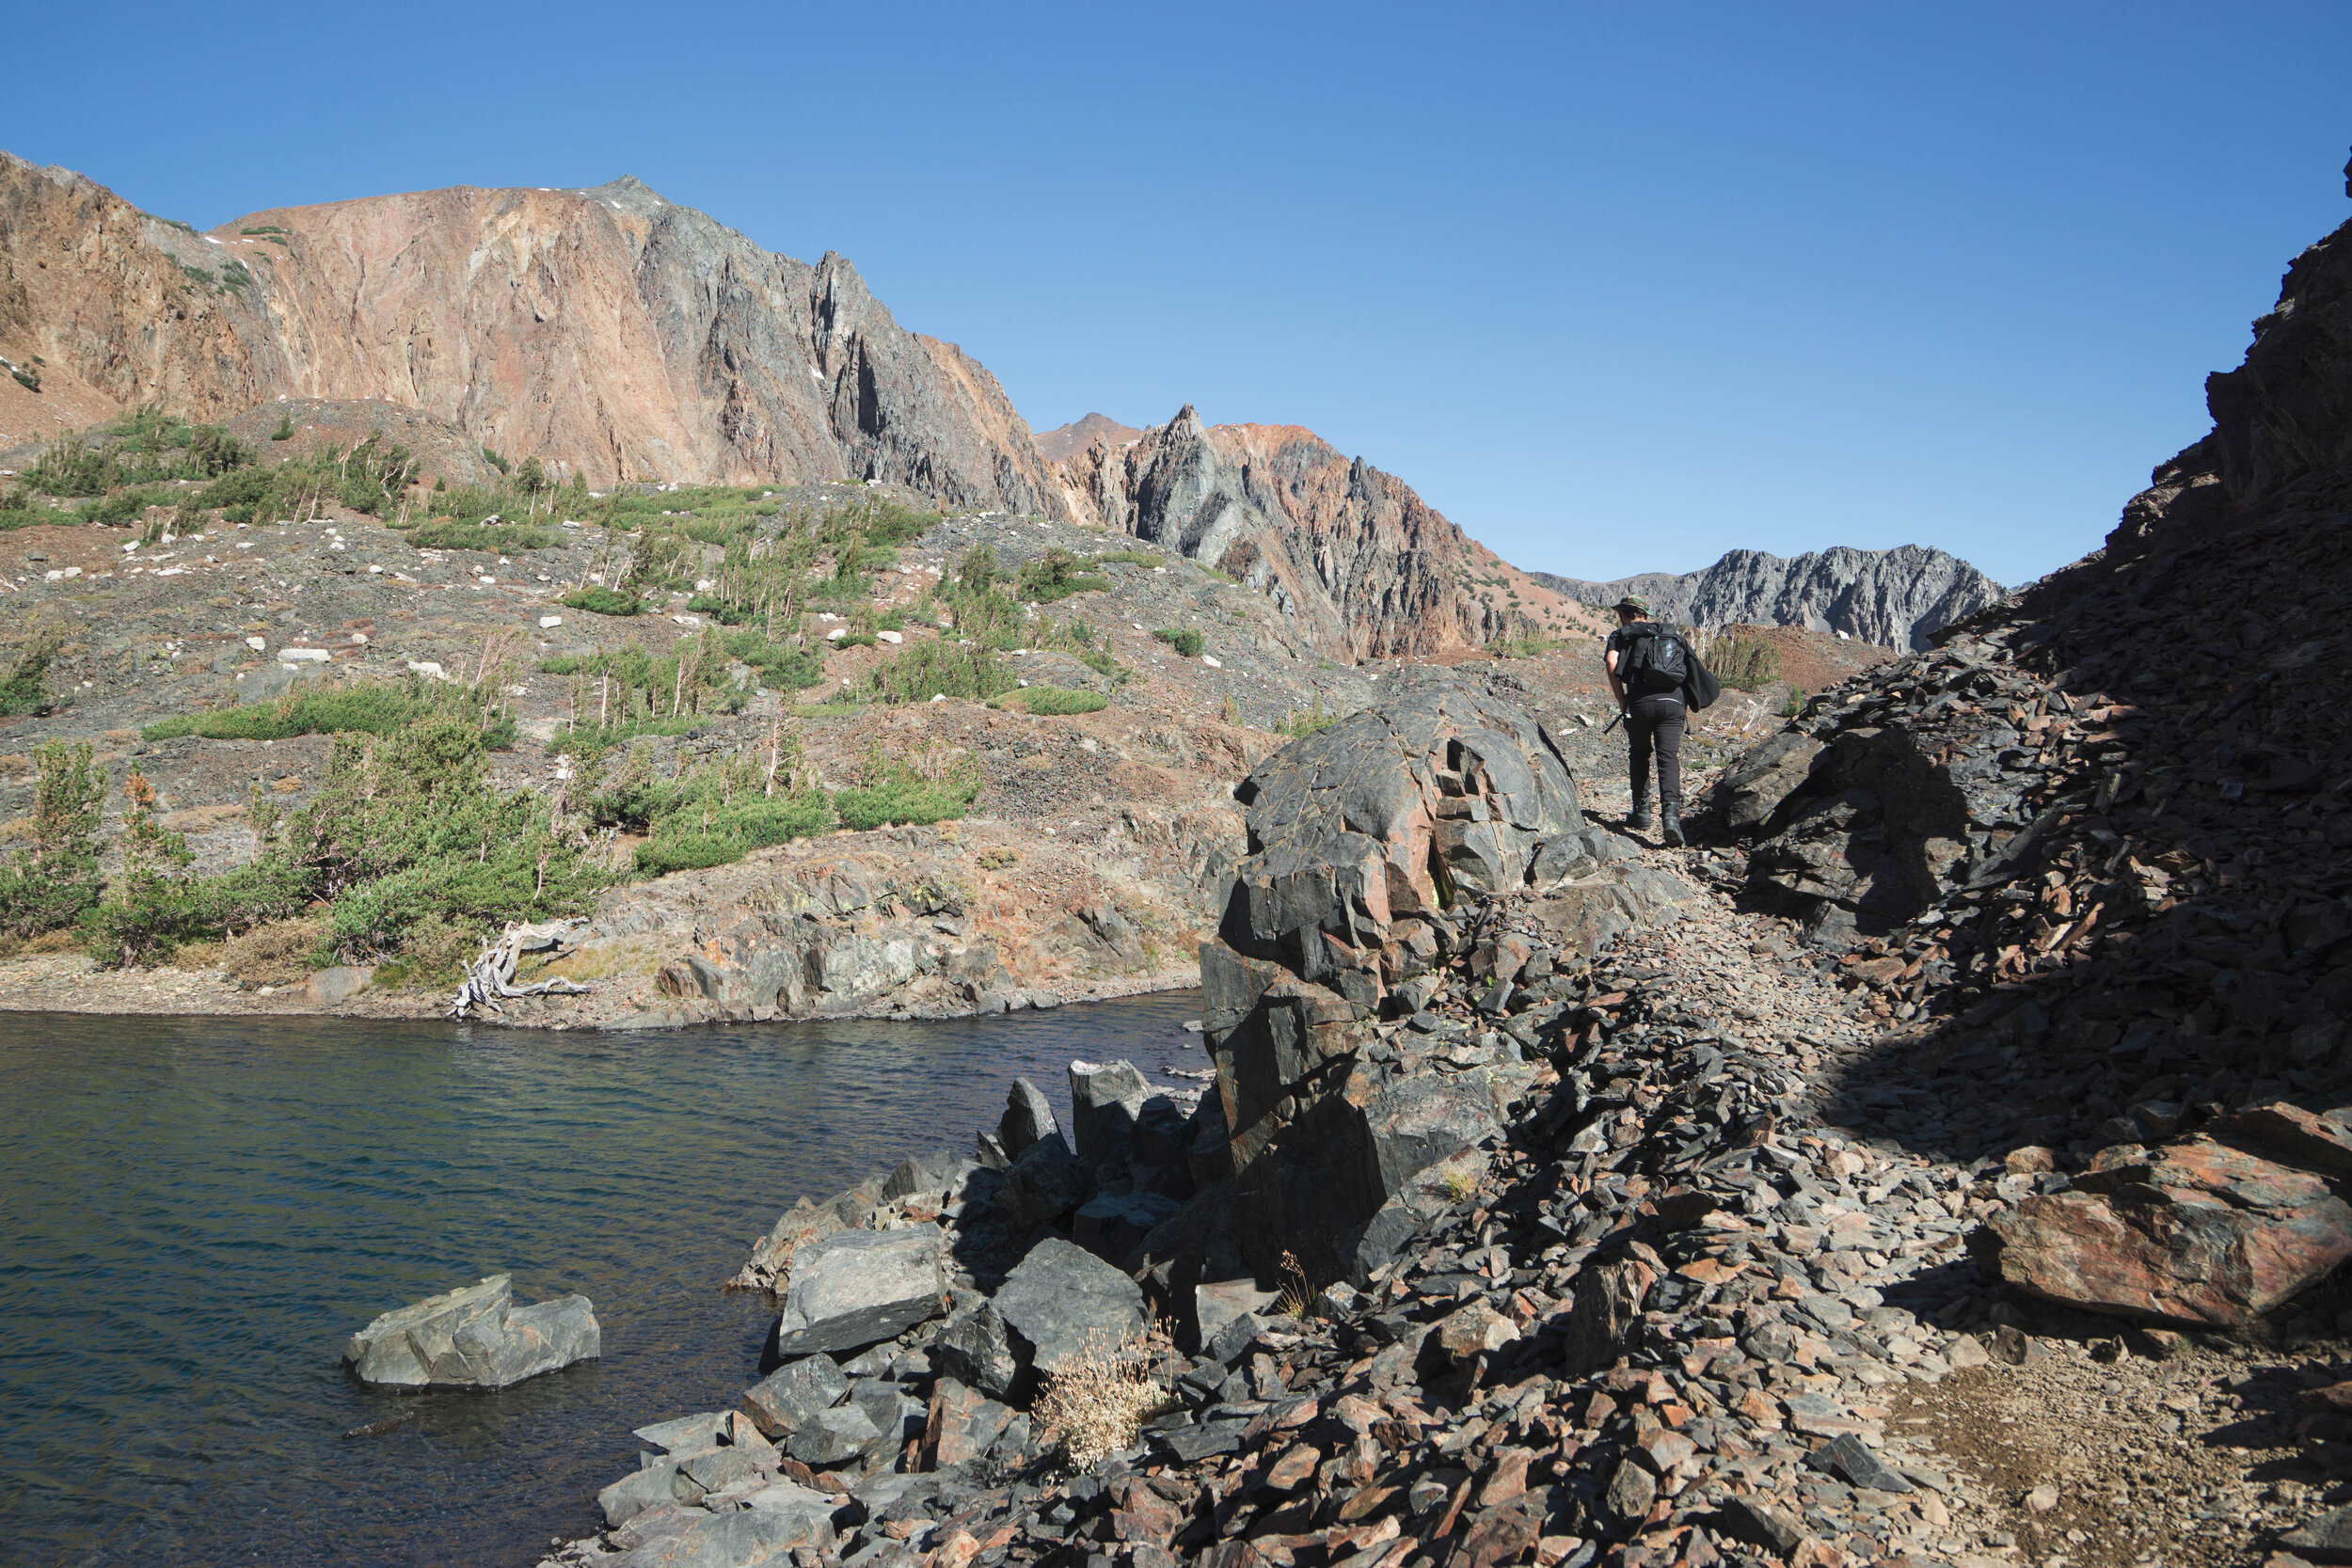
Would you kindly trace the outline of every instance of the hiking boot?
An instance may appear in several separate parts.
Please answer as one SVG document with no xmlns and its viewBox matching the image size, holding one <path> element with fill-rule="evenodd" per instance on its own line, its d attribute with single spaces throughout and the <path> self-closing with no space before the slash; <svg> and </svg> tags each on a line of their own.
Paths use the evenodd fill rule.
<svg viewBox="0 0 2352 1568">
<path fill-rule="evenodd" d="M 1661 840 L 1666 847 L 1683 847 L 1686 843 L 1680 824 L 1680 802 L 1673 800 L 1661 801 Z"/>
<path fill-rule="evenodd" d="M 1646 789 L 1637 789 L 1633 794 L 1630 810 L 1625 820 L 1625 826 L 1637 831 L 1646 831 L 1652 826 Z"/>
</svg>

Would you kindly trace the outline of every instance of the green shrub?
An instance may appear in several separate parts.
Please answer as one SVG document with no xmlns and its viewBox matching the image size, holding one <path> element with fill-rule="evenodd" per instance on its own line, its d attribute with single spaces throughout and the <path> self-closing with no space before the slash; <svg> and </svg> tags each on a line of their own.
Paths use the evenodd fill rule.
<svg viewBox="0 0 2352 1568">
<path fill-rule="evenodd" d="M 270 438 L 273 442 L 282 442 L 292 439 L 294 434 L 294 428 L 290 411 L 281 415 L 281 420 L 278 425 L 273 432 Z"/>
<path fill-rule="evenodd" d="M 94 764 L 92 745 L 51 740 L 37 746 L 32 753 L 37 771 L 29 843 L 0 863 L 0 937 L 13 942 L 72 927 L 98 903 L 101 894 L 98 830 L 106 784 L 104 771 Z"/>
<path fill-rule="evenodd" d="M 1098 558 L 1101 562 L 1127 563 L 1148 568 L 1161 566 L 1163 562 L 1161 558 L 1151 553 L 1133 549 L 1122 549 L 1103 555 Z"/>
<path fill-rule="evenodd" d="M 99 499 L 86 502 L 69 515 L 70 521 L 111 527 L 119 527 L 142 515 L 149 507 L 172 504 L 170 492 L 152 490 L 118 489 Z"/>
<path fill-rule="evenodd" d="M 488 462 L 502 475 L 509 473 L 511 466 L 509 460 L 489 447 L 485 445 L 481 448 L 482 456 Z"/>
<path fill-rule="evenodd" d="M 1162 628 L 1152 633 L 1154 638 L 1173 649 L 1181 657 L 1191 658 L 1199 657 L 1204 649 L 1204 640 L 1199 631 L 1189 628 Z"/>
<path fill-rule="evenodd" d="M 1692 651 L 1725 688 L 1755 691 L 1778 680 L 1779 670 L 1776 647 L 1767 640 L 1731 634 L 1705 640 Z"/>
<path fill-rule="evenodd" d="M 559 601 L 562 606 L 608 616 L 631 616 L 639 614 L 644 608 L 636 596 L 603 587 L 590 587 L 575 591 L 563 596 Z"/>
<path fill-rule="evenodd" d="M 439 518 L 406 529 L 403 537 L 419 549 L 469 549 L 505 554 L 554 547 L 564 542 L 557 531 L 516 525 L 485 525 L 449 518 Z"/>
<path fill-rule="evenodd" d="M 1563 640 L 1535 637 L 1505 637 L 1497 639 L 1487 645 L 1487 650 L 1492 657 L 1499 658 L 1534 657 L 1565 646 Z"/>
<path fill-rule="evenodd" d="M 414 678 L 400 683 L 366 683 L 292 692 L 272 701 L 168 718 L 142 728 L 143 739 L 157 740 L 193 735 L 213 739 L 278 739 L 321 733 L 363 733 L 387 736 L 435 714 L 471 717 L 478 737 L 489 733 L 488 744 L 497 745 L 500 723 L 485 717 L 486 698 L 469 688 Z M 511 721 L 503 725 L 511 738 Z"/>
<path fill-rule="evenodd" d="M 1025 566 L 1021 572 L 1019 596 L 1027 602 L 1051 603 L 1083 592 L 1108 590 L 1108 578 L 1082 572 L 1082 560 L 1066 549 L 1049 549 L 1044 557 Z"/>
<path fill-rule="evenodd" d="M 34 392 L 39 392 L 40 388 L 40 378 L 39 371 L 29 366 L 19 366 L 11 364 L 8 368 L 12 378 L 27 389 Z"/>
<path fill-rule="evenodd" d="M 555 748 L 584 761 L 592 761 L 639 737 L 693 736 L 710 729 L 716 721 L 711 717 L 688 714 L 656 718 L 642 718 L 600 726 L 585 723 L 561 734 L 553 744 Z"/>
<path fill-rule="evenodd" d="M 942 640 L 911 644 L 868 677 L 866 689 L 874 698 L 886 703 L 929 702 L 935 694 L 982 701 L 1015 688 L 1018 682 L 992 650 L 980 646 L 965 647 Z"/>
<path fill-rule="evenodd" d="M 28 488 L 44 494 L 72 498 L 103 496 L 116 481 L 117 462 L 111 454 L 90 448 L 77 436 L 67 436 L 49 444 L 21 477 Z"/>
<path fill-rule="evenodd" d="M 1067 716 L 1098 711 L 1107 706 L 1108 700 L 1101 694 L 1045 686 L 1035 686 L 1009 692 L 997 700 L 999 705 L 1038 716 Z"/>
<path fill-rule="evenodd" d="M 1279 731 L 1295 738 L 1303 738 L 1338 722 L 1344 715 L 1327 709 L 1318 691 L 1308 713 L 1292 713 L 1277 727 Z"/>
<path fill-rule="evenodd" d="M 704 810 L 690 806 L 661 819 L 654 835 L 636 850 L 636 869 L 650 875 L 731 863 L 755 849 L 820 833 L 834 826 L 834 805 L 819 789 L 801 793 L 739 800 Z"/>
<path fill-rule="evenodd" d="M 977 764 L 967 756 L 947 754 L 933 747 L 912 760 L 888 756 L 877 744 L 866 754 L 860 784 L 834 792 L 833 806 L 844 826 L 860 832 L 886 825 L 928 824 L 962 816 L 979 792 L 983 782 Z"/>
<path fill-rule="evenodd" d="M 268 469 L 247 467 L 224 473 L 195 493 L 187 504 L 202 509 L 251 506 L 268 495 L 274 483 L 273 473 Z"/>
<path fill-rule="evenodd" d="M 40 630 L 0 682 L 0 717 L 28 717 L 47 712 L 53 705 L 45 684 L 48 669 L 64 638 L 54 626 Z"/>
</svg>

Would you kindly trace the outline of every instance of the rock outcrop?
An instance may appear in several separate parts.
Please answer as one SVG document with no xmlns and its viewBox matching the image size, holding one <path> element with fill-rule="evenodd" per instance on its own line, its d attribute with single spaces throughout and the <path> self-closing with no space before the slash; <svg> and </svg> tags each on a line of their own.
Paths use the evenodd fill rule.
<svg viewBox="0 0 2352 1568">
<path fill-rule="evenodd" d="M 1502 561 L 1422 500 L 1406 484 L 1359 458 L 1351 461 L 1311 432 L 1296 426 L 1239 425 L 1206 427 L 1190 405 L 1125 446 L 1099 438 L 1059 464 L 1071 514 L 1208 564 L 1273 596 L 1329 656 L 1353 659 L 1415 657 L 1480 647 L 1505 636 L 1555 635 L 1597 624 L 1572 602 Z"/>
<path fill-rule="evenodd" d="M 600 1330 L 588 1298 L 575 1293 L 519 1309 L 513 1307 L 511 1275 L 501 1274 L 378 1316 L 347 1341 L 342 1357 L 364 1382 L 386 1386 L 501 1388 L 600 1354 Z"/>
<path fill-rule="evenodd" d="M 1757 550 L 1735 549 L 1703 571 L 1682 574 L 1651 573 L 1608 582 L 1589 582 L 1540 572 L 1528 574 L 1548 587 L 1590 605 L 1605 607 L 1629 593 L 1648 598 L 1657 618 L 1711 631 L 1740 624 L 1799 626 L 1900 649 L 1925 649 L 1935 632 L 2001 600 L 2004 589 L 1968 563 L 1934 548 L 1906 545 L 1883 551 L 1839 546 L 1786 560 Z"/>
<path fill-rule="evenodd" d="M 1686 890 L 1673 879 L 1629 864 L 1612 835 L 1584 827 L 1576 787 L 1550 736 L 1521 711 L 1456 688 L 1438 687 L 1361 713 L 1277 753 L 1236 790 L 1247 810 L 1251 853 L 1239 868 L 1220 939 L 1202 947 L 1205 1035 L 1215 1059 L 1241 1254 L 1261 1279 L 1278 1278 L 1286 1255 L 1312 1277 L 1363 1283 L 1438 1206 L 1463 1155 L 1495 1135 L 1530 1078 L 1514 1035 L 1456 1037 L 1423 1010 L 1444 959 L 1462 952 L 1490 987 L 1479 1005 L 1502 1021 L 1536 945 L 1511 928 L 1525 920 L 1586 956 L 1633 923 L 1667 918 Z M 1384 1039 L 1375 1019 L 1410 1019 L 1404 1040 Z M 1180 1249 L 1166 1249 L 1172 1280 L 1191 1272 Z"/>
<path fill-rule="evenodd" d="M 71 425 L 153 400 L 188 416 L 217 419 L 279 396 L 401 404 L 452 423 L 479 444 L 542 458 L 599 483 L 627 480 L 747 483 L 870 478 L 901 483 L 961 506 L 1062 515 L 1061 491 L 993 376 L 954 345 L 902 329 L 846 260 L 830 252 L 815 265 L 782 257 L 627 178 L 586 191 L 456 188 L 253 213 L 204 235 L 145 215 L 87 178 L 0 154 L 0 356 L 44 359 L 40 398 L 71 409 Z M 47 436 L 26 393 L 0 407 L 0 434 Z"/>
</svg>

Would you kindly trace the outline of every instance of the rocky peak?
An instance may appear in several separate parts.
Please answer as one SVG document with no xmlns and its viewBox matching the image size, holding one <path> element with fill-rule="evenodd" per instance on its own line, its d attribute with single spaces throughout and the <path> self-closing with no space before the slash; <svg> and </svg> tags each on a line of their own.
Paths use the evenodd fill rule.
<svg viewBox="0 0 2352 1568">
<path fill-rule="evenodd" d="M 1060 462 L 1076 455 L 1099 440 L 1111 449 L 1131 446 L 1142 438 L 1143 432 L 1115 420 L 1098 412 L 1089 412 L 1075 422 L 1038 434 L 1035 439 L 1039 451 L 1050 460 Z"/>
<path fill-rule="evenodd" d="M 1884 551 L 1838 547 L 1785 560 L 1761 551 L 1738 548 L 1699 573 L 1645 574 L 1608 582 L 1590 582 L 1541 573 L 1531 574 L 1546 585 L 1596 606 L 1606 606 L 1629 593 L 1647 597 L 1658 618 L 1710 631 L 1739 624 L 1800 626 L 1903 649 L 1926 648 L 1931 633 L 2001 599 L 2003 588 L 1973 566 L 1938 549 L 1907 545 Z"/>
<path fill-rule="evenodd" d="M 1273 597 L 1329 656 L 1353 659 L 1436 655 L 1481 647 L 1500 637 L 1585 630 L 1593 618 L 1477 544 L 1401 482 L 1359 458 L 1348 459 L 1306 428 L 1289 425 L 1206 425 L 1188 404 L 1170 420 L 1119 449 L 1098 441 L 1057 464 L 1070 513 L 1209 564 Z"/>
</svg>

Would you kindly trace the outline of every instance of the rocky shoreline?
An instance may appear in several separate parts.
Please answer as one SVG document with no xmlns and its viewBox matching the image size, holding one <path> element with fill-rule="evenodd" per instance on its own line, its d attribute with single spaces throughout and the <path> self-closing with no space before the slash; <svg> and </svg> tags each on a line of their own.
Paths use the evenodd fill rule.
<svg viewBox="0 0 2352 1568">
<path fill-rule="evenodd" d="M 0 960 L 0 1013 L 88 1013 L 123 1016 L 322 1017 L 445 1022 L 450 1011 L 444 991 L 334 994 L 335 971 L 321 972 L 330 982 L 325 989 L 304 982 L 278 988 L 246 988 L 224 972 L 108 968 L 82 954 L 44 954 Z M 554 1031 L 673 1029 L 732 1022 L 807 1022 L 837 1020 L 928 1021 L 1041 1009 L 1195 988 L 1198 973 L 1188 966 L 1138 975 L 1107 975 L 1071 988 L 1014 990 L 973 1000 L 967 1005 L 918 1011 L 892 1004 L 821 1012 L 803 1012 L 758 1021 L 714 1018 L 700 1009 L 646 1010 L 606 1021 L 581 1021 L 552 999 L 511 998 L 502 1013 L 478 1015 L 468 1021 L 477 1025 Z"/>
<path fill-rule="evenodd" d="M 2342 1375 L 2329 1291 L 2305 1296 L 2282 1328 L 2199 1337 L 2038 1302 L 2008 1287 L 1981 1243 L 2071 1188 L 2072 1159 L 1992 1124 L 1984 1065 L 1963 1053 L 1899 1057 L 1920 1036 L 1840 923 L 1756 906 L 1740 847 L 1675 856 L 1587 825 L 1621 798 L 1579 790 L 1539 728 L 1460 691 L 1360 716 L 1362 732 L 1280 752 L 1243 787 L 1251 837 L 1222 938 L 1202 949 L 1215 1088 L 1193 1112 L 1126 1067 L 1073 1066 L 1073 1138 L 1041 1123 L 1026 1085 L 972 1159 L 914 1160 L 841 1197 L 787 1212 L 737 1283 L 779 1291 L 779 1337 L 742 1408 L 647 1427 L 644 1468 L 608 1490 L 608 1528 L 546 1559 L 547 1564 L 1102 1563 L 1462 1568 L 1938 1561 L 1972 1568 L 2246 1561 L 2263 1540 L 2325 1537 L 2331 1453 L 2305 1413 Z M 817 1284 L 840 1236 L 915 1230 L 941 1274 L 898 1298 L 914 1322 L 881 1342 L 803 1355 L 812 1314 L 794 1310 L 803 1248 Z M 1126 1442 L 1073 1468 L 1071 1432 L 1040 1417 L 1053 1350 L 1090 1332 L 1120 1337 L 1159 1392 Z M 1049 1259 L 1056 1310 L 1004 1305 Z M 1725 813 L 1773 762 L 1770 748 L 1718 792 Z M 1166 1341 L 1136 1336 L 1147 1314 L 1168 1323 Z"/>
</svg>

